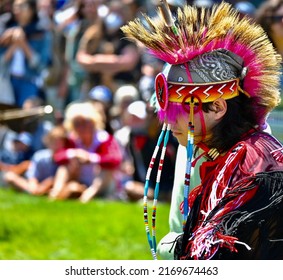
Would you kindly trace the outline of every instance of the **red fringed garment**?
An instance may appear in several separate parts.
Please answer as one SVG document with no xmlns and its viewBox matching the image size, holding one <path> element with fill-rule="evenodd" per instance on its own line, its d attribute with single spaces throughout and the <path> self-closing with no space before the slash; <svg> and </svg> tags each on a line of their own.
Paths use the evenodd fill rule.
<svg viewBox="0 0 283 280">
<path fill-rule="evenodd" d="M 201 185 L 196 188 L 190 193 L 189 200 L 190 212 L 184 233 L 177 242 L 175 252 L 175 259 L 283 259 L 283 167 L 282 145 L 270 135 L 260 132 L 253 132 L 235 146 L 224 156 L 220 156 L 214 161 L 208 161 L 203 163 L 200 168 Z"/>
</svg>

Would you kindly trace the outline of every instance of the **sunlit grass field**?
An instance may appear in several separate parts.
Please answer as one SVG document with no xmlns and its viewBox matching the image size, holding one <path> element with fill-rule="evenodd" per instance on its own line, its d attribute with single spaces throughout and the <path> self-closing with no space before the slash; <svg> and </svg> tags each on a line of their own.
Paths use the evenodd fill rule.
<svg viewBox="0 0 283 280">
<path fill-rule="evenodd" d="M 0 188 L 0 260 L 7 260 L 121 260 L 152 260 L 146 237 L 143 221 L 143 208 L 142 203 L 135 203 L 116 201 L 94 200 L 87 204 L 82 204 L 75 200 L 50 202 L 46 197 L 34 197 L 5 188 Z M 169 204 L 159 203 L 157 211 L 157 242 L 168 230 Z"/>
</svg>

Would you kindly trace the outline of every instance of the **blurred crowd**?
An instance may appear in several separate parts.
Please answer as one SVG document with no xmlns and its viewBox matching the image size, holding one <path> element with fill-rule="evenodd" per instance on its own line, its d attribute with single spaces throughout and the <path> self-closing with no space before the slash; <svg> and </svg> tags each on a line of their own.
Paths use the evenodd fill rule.
<svg viewBox="0 0 283 280">
<path fill-rule="evenodd" d="M 96 197 L 137 201 L 143 197 L 143 191 L 147 168 L 156 144 L 161 128 L 155 114 L 153 95 L 155 75 L 163 70 L 163 63 L 146 53 L 142 46 L 137 45 L 125 38 L 120 29 L 128 21 L 138 17 L 142 20 L 142 12 L 155 17 L 157 0 L 0 0 L 0 72 L 9 74 L 12 91 L 10 95 L 0 87 L 0 110 L 14 112 L 14 117 L 0 119 L 0 158 L 1 186 L 6 186 L 35 195 L 46 195 L 51 199 L 61 199 L 76 198 L 85 203 Z M 283 0 L 270 0 L 266 1 L 230 1 L 240 12 L 242 16 L 247 16 L 261 24 L 274 44 L 279 53 L 283 55 Z M 170 201 L 177 148 L 177 142 L 172 137 L 167 148 L 163 171 L 160 187 L 160 200 Z M 198 0 L 193 1 L 177 0 L 167 0 L 173 13 L 186 2 L 196 5 L 209 7 L 220 1 Z M 153 197 L 155 182 L 153 178 L 150 183 L 149 199 Z M 154 167 L 152 178 L 157 171 Z"/>
</svg>

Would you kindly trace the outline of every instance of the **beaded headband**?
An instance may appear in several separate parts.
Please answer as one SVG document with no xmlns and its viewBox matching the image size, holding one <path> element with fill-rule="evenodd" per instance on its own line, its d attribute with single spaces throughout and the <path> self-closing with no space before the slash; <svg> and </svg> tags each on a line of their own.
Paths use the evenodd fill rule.
<svg viewBox="0 0 283 280">
<path fill-rule="evenodd" d="M 239 85 L 239 79 L 229 80 L 222 82 L 217 82 L 204 84 L 198 83 L 173 83 L 167 82 L 165 75 L 163 73 L 159 73 L 156 77 L 155 82 L 156 94 L 156 98 L 159 104 L 160 108 L 164 111 L 166 111 L 169 102 L 178 103 L 182 104 L 184 110 L 189 112 L 186 107 L 186 103 L 190 103 L 188 99 L 192 98 L 196 98 L 196 102 L 197 104 L 212 102 L 218 98 L 222 98 L 226 100 L 236 97 L 241 92 L 250 97 L 248 93 L 244 92 Z"/>
</svg>

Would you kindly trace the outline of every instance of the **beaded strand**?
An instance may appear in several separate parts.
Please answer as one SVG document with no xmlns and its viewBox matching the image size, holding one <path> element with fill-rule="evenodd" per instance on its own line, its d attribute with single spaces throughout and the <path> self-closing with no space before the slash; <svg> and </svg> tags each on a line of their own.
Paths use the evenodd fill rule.
<svg viewBox="0 0 283 280">
<path fill-rule="evenodd" d="M 167 128 L 161 153 L 158 169 L 155 187 L 154 192 L 153 208 L 152 217 L 152 227 L 153 247 L 156 252 L 157 243 L 156 242 L 156 226 L 155 228 L 156 220 L 156 213 L 157 205 L 159 190 L 160 180 L 163 167 L 164 160 L 167 146 L 169 138 L 169 134 L 171 127 L 172 126 L 168 125 Z"/>
<path fill-rule="evenodd" d="M 183 205 L 184 209 L 183 210 L 183 228 L 184 230 L 189 211 L 188 198 L 190 185 L 191 175 L 192 160 L 193 156 L 194 144 L 194 110 L 194 104 L 193 99 L 190 103 L 190 110 L 188 128 L 188 137 L 186 150 L 187 150 L 186 172 L 185 176 L 184 187 L 184 200 Z"/>
<path fill-rule="evenodd" d="M 148 241 L 152 255 L 154 260 L 157 260 L 156 251 L 156 217 L 157 201 L 158 197 L 160 180 L 164 161 L 165 154 L 169 137 L 170 125 L 163 124 L 162 130 L 159 137 L 154 151 L 147 171 L 145 184 L 144 189 L 144 223 Z M 149 182 L 151 173 L 161 144 L 163 140 L 164 137 L 164 142 L 161 154 L 159 163 L 158 170 L 154 192 L 153 208 L 152 213 L 152 238 L 150 232 L 148 221 L 148 206 L 147 204 L 148 200 L 147 196 L 148 194 Z M 164 133 L 166 129 L 166 134 Z"/>
</svg>

